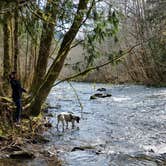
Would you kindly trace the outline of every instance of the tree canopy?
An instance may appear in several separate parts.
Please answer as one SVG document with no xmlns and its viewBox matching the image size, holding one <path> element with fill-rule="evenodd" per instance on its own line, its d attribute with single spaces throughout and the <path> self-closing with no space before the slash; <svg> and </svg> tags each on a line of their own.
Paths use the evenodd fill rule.
<svg viewBox="0 0 166 166">
<path fill-rule="evenodd" d="M 39 115 L 41 106 L 50 92 L 52 86 L 57 79 L 62 68 L 65 60 L 71 48 L 81 42 L 91 55 L 88 60 L 88 66 L 92 64 L 93 60 L 98 54 L 95 46 L 97 42 L 101 42 L 106 38 L 104 37 L 112 36 L 118 31 L 118 12 L 113 7 L 111 1 L 101 0 L 60 0 L 56 1 L 52 0 L 42 0 L 16 1 L 11 1 L 1 2 L 1 7 L 0 11 L 2 20 L 1 25 L 3 26 L 4 40 L 4 50 L 3 65 L 4 63 L 3 75 L 6 80 L 9 73 L 13 70 L 18 71 L 22 79 L 28 87 L 32 95 L 28 100 L 30 103 L 29 110 L 32 115 Z M 21 58 L 24 62 L 25 66 L 23 67 L 21 62 L 19 62 L 20 57 L 23 56 L 20 52 L 20 47 L 21 41 L 26 51 L 24 53 L 24 58 Z M 53 61 L 50 65 L 49 57 L 52 57 Z M 3 84 L 6 90 L 5 86 L 7 82 Z M 30 73 L 31 77 L 28 76 Z"/>
</svg>

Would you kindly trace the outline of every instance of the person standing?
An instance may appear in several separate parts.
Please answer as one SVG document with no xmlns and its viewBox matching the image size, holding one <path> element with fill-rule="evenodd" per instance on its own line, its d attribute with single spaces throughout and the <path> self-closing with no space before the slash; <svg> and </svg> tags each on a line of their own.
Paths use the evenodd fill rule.
<svg viewBox="0 0 166 166">
<path fill-rule="evenodd" d="M 12 72 L 9 76 L 11 86 L 12 90 L 12 97 L 14 104 L 15 102 L 16 110 L 14 116 L 14 122 L 15 122 L 19 123 L 20 121 L 21 114 L 22 110 L 21 100 L 22 94 L 22 92 L 26 92 L 26 90 L 25 89 L 21 87 L 21 84 L 19 80 L 18 79 L 17 74 L 16 72 Z"/>
</svg>

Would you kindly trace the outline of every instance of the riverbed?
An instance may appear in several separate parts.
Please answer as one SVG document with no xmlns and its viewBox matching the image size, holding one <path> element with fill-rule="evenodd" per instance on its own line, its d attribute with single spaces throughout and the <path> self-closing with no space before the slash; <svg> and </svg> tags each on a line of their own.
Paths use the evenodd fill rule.
<svg viewBox="0 0 166 166">
<path fill-rule="evenodd" d="M 48 111 L 55 116 L 50 118 L 50 121 L 53 125 L 52 130 L 45 134 L 52 141 L 44 147 L 46 148 L 56 147 L 58 152 L 59 156 L 63 161 L 63 166 L 133 166 L 155 166 L 159 165 L 163 166 L 166 165 L 166 88 L 157 88 L 134 85 L 116 85 L 87 83 L 79 83 L 71 82 L 72 86 L 67 83 L 63 83 L 53 88 L 47 100 L 47 101 L 52 108 Z M 57 131 L 56 126 L 57 121 L 56 119 L 57 113 L 64 112 L 72 112 L 81 117 L 80 123 L 76 125 L 75 129 L 70 129 L 63 131 Z M 99 98 L 94 100 L 90 100 L 90 96 L 95 93 L 98 88 L 106 88 L 112 95 L 112 97 L 104 98 Z M 79 149 L 79 147 L 83 147 L 83 149 Z M 74 147 L 77 150 L 73 150 Z"/>
</svg>

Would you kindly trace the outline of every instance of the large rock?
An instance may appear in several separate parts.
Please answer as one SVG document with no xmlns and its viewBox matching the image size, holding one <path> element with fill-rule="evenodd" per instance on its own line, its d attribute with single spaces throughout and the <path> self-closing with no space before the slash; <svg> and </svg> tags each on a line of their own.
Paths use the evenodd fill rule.
<svg viewBox="0 0 166 166">
<path fill-rule="evenodd" d="M 106 91 L 106 88 L 98 88 L 97 91 Z"/>
<path fill-rule="evenodd" d="M 91 96 L 90 95 L 90 99 L 94 99 L 101 98 L 111 97 L 112 96 L 111 92 L 105 89 L 105 88 L 101 88 L 96 90 L 101 92 L 100 93 L 96 93 Z"/>
<path fill-rule="evenodd" d="M 32 152 L 26 151 L 15 151 L 9 155 L 10 158 L 15 159 L 31 159 L 35 158 L 35 156 Z"/>
<path fill-rule="evenodd" d="M 84 146 L 74 147 L 72 148 L 71 152 L 76 151 L 80 151 L 88 150 L 92 149 L 90 150 L 95 149 L 95 147 L 90 145 L 86 146 Z"/>
</svg>

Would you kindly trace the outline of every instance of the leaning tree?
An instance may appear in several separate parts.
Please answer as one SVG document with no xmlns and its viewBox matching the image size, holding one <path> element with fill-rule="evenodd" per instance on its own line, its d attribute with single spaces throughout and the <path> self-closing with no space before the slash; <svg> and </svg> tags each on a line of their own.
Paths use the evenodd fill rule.
<svg viewBox="0 0 166 166">
<path fill-rule="evenodd" d="M 8 51 L 7 53 L 4 51 L 3 61 L 4 65 L 3 72 L 8 72 L 4 76 L 4 80 L 9 72 L 14 69 L 16 70 L 20 69 L 21 64 L 26 58 L 26 66 L 28 62 L 33 62 L 33 67 L 29 69 L 33 74 L 31 81 L 28 76 L 24 76 L 29 73 L 30 72 L 25 72 L 21 77 L 24 77 L 25 81 L 30 82 L 28 89 L 31 96 L 27 98 L 25 102 L 30 115 L 36 116 L 40 114 L 42 104 L 44 103 L 51 89 L 58 77 L 62 69 L 65 60 L 70 50 L 78 44 L 82 43 L 84 47 L 88 49 L 91 54 L 89 61 L 93 59 L 97 53 L 95 45 L 97 42 L 101 42 L 106 38 L 104 37 L 112 36 L 116 33 L 118 25 L 117 13 L 116 9 L 113 8 L 110 0 L 26 0 L 11 1 L 1 2 L 2 6 L 0 10 L 1 15 L 4 21 L 1 22 L 4 28 L 4 50 Z M 19 47 L 24 41 L 26 44 L 22 49 L 26 48 L 26 56 L 19 61 L 18 59 L 23 56 L 20 52 Z M 14 30 L 8 31 L 7 27 L 12 26 Z M 12 66 L 9 68 L 5 65 Z M 91 67 L 90 64 L 86 67 Z M 26 35 L 30 37 L 25 38 Z M 33 51 L 35 47 L 35 54 Z M 50 63 L 50 56 L 52 60 Z M 56 47 L 53 50 L 52 47 Z"/>
</svg>

